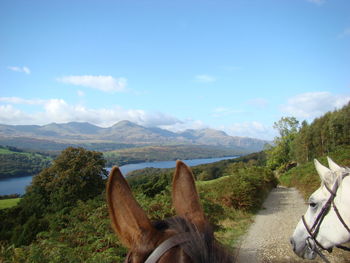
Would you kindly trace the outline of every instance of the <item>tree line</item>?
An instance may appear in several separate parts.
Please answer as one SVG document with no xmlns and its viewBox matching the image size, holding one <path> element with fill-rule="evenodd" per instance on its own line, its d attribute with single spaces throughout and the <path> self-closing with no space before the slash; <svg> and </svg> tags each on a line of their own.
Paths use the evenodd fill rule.
<svg viewBox="0 0 350 263">
<path fill-rule="evenodd" d="M 306 120 L 301 123 L 294 117 L 284 117 L 274 124 L 274 126 L 278 131 L 280 136 L 274 139 L 274 147 L 271 147 L 266 151 L 268 156 L 268 164 L 270 168 L 279 170 L 283 172 L 289 166 L 297 163 L 300 164 L 306 163 L 314 158 L 325 155 L 335 150 L 339 147 L 350 144 L 350 103 L 340 109 L 327 113 L 321 117 L 317 118 L 309 124 Z"/>
</svg>

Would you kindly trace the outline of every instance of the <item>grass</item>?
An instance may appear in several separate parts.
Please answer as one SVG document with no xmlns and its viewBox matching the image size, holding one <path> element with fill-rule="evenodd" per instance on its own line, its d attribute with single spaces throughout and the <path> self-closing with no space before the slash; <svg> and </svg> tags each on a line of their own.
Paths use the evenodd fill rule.
<svg viewBox="0 0 350 263">
<path fill-rule="evenodd" d="M 253 221 L 254 213 L 245 212 L 240 210 L 234 210 L 232 209 L 229 217 L 219 222 L 220 229 L 215 232 L 216 238 L 223 244 L 228 247 L 235 248 L 239 245 L 240 238 L 245 234 Z"/>
<path fill-rule="evenodd" d="M 14 198 L 10 199 L 6 199 L 0 200 L 0 210 L 3 209 L 12 207 L 17 205 L 21 198 Z"/>
<path fill-rule="evenodd" d="M 224 176 L 220 178 L 208 181 L 197 181 L 197 185 L 204 209 L 206 214 L 217 227 L 215 235 L 220 242 L 229 247 L 237 247 L 241 236 L 245 234 L 252 222 L 255 214 L 260 208 L 263 201 L 272 187 L 273 181 L 273 176 L 266 170 L 262 168 L 250 168 L 246 169 L 242 169 L 230 175 Z"/>
<path fill-rule="evenodd" d="M 225 180 L 230 177 L 227 175 L 216 179 L 205 181 L 196 181 L 196 185 L 199 187 L 207 186 L 211 185 L 216 184 L 221 181 Z"/>
<path fill-rule="evenodd" d="M 281 184 L 288 187 L 296 187 L 300 191 L 306 201 L 312 193 L 320 186 L 320 180 L 319 176 L 316 171 L 315 166 L 313 160 L 304 164 L 298 166 L 281 175 L 279 179 Z M 341 146 L 334 150 L 326 155 L 330 157 L 339 165 L 345 167 L 350 167 L 350 146 Z M 326 156 L 321 157 L 317 158 L 323 165 L 328 166 Z"/>
<path fill-rule="evenodd" d="M 222 208 L 222 215 L 218 221 L 217 220 L 218 229 L 216 229 L 215 234 L 216 238 L 223 244 L 228 247 L 234 248 L 237 247 L 240 237 L 244 235 L 253 221 L 254 213 L 232 208 L 232 207 L 221 206 Z M 217 191 L 214 195 L 215 195 L 214 199 L 219 198 L 220 194 L 221 185 L 230 180 L 230 176 L 225 176 L 213 180 L 205 181 L 197 181 L 196 184 L 199 189 L 201 189 L 200 192 L 205 195 L 203 192 L 207 192 L 210 187 L 212 194 L 214 189 Z"/>
<path fill-rule="evenodd" d="M 12 154 L 15 152 L 13 152 L 8 149 L 4 148 L 0 148 L 0 154 Z"/>
</svg>

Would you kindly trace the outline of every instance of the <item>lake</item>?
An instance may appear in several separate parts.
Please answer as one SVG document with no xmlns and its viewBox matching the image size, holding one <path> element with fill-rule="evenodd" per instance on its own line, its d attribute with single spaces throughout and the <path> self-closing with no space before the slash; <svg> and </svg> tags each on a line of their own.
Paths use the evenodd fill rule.
<svg viewBox="0 0 350 263">
<path fill-rule="evenodd" d="M 33 176 L 25 176 L 27 177 L 3 178 L 0 179 L 0 195 L 5 195 L 17 193 L 18 194 L 24 194 L 26 186 L 30 185 Z M 160 161 L 158 162 L 146 162 L 134 164 L 130 164 L 124 165 L 120 167 L 121 171 L 124 175 L 132 171 L 145 168 L 174 168 L 176 163 L 175 161 Z M 239 156 L 234 156 L 232 157 L 213 158 L 201 159 L 197 159 L 183 160 L 186 164 L 190 166 L 194 166 L 202 164 L 206 164 L 229 159 L 237 158 Z M 112 168 L 107 168 L 108 171 Z"/>
</svg>

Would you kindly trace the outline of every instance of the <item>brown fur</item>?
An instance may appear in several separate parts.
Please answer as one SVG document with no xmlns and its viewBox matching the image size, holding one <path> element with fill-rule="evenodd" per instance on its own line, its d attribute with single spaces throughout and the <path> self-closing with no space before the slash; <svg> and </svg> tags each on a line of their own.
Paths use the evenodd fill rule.
<svg viewBox="0 0 350 263">
<path fill-rule="evenodd" d="M 216 242 L 212 231 L 206 220 L 195 185 L 194 177 L 190 169 L 182 161 L 177 161 L 175 174 L 173 179 L 172 202 L 178 217 L 168 219 L 164 221 L 160 221 L 152 224 L 144 211 L 139 205 L 133 196 L 130 188 L 120 171 L 116 166 L 111 170 L 107 186 L 107 200 L 113 228 L 125 246 L 130 249 L 129 255 L 126 262 L 141 263 L 145 261 L 149 255 L 157 246 L 170 237 L 176 234 L 186 232 L 190 233 L 191 237 L 191 241 L 171 249 L 167 252 L 159 259 L 158 263 L 170 263 L 177 262 L 181 263 L 200 262 L 233 262 L 232 257 L 221 245 Z"/>
</svg>

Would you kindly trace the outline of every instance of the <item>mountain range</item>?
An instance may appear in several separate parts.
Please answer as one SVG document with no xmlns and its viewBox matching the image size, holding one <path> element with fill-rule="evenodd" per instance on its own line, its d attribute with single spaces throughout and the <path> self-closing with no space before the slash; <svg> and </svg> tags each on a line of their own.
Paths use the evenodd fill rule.
<svg viewBox="0 0 350 263">
<path fill-rule="evenodd" d="M 163 129 L 155 127 L 146 127 L 127 121 L 121 121 L 110 127 L 106 128 L 99 127 L 86 122 L 73 122 L 61 124 L 53 123 L 41 126 L 37 125 L 8 125 L 0 124 L 0 144 L 20 147 L 24 142 L 43 143 L 60 144 L 64 145 L 71 144 L 91 144 L 96 145 L 101 144 L 105 145 L 112 144 L 117 144 L 137 146 L 158 145 L 206 145 L 245 150 L 250 152 L 262 150 L 264 146 L 268 141 L 252 138 L 245 137 L 231 136 L 222 131 L 211 129 L 186 130 L 182 132 L 173 132 Z M 35 148 L 34 146 L 28 148 Z"/>
</svg>

